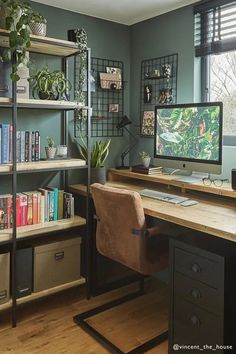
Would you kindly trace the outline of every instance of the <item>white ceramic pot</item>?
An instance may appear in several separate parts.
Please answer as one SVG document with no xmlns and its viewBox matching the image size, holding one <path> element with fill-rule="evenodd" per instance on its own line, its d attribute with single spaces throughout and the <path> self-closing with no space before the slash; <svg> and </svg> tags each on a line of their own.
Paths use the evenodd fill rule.
<svg viewBox="0 0 236 354">
<path fill-rule="evenodd" d="M 41 23 L 31 22 L 29 25 L 31 31 L 33 35 L 43 36 L 44 37 L 46 36 L 47 26 L 45 23 Z"/>
<path fill-rule="evenodd" d="M 46 155 L 48 159 L 54 159 L 56 154 L 56 147 L 45 147 Z"/>
<path fill-rule="evenodd" d="M 150 157 L 144 157 L 146 158 L 142 158 L 142 163 L 144 167 L 149 167 L 151 159 Z"/>
<path fill-rule="evenodd" d="M 68 150 L 66 145 L 58 145 L 57 148 L 57 156 L 60 157 L 66 158 L 67 156 L 67 152 Z"/>
</svg>

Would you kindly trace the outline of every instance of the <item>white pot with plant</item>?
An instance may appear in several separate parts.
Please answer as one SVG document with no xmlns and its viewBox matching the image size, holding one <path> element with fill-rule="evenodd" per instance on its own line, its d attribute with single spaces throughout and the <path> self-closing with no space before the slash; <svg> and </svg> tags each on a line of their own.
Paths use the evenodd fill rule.
<svg viewBox="0 0 236 354">
<path fill-rule="evenodd" d="M 55 157 L 56 151 L 56 147 L 54 146 L 55 144 L 53 137 L 49 136 L 47 138 L 47 142 L 48 146 L 45 147 L 46 155 L 48 159 L 54 159 Z"/>
<path fill-rule="evenodd" d="M 143 151 L 139 153 L 139 155 L 141 158 L 143 166 L 147 168 L 149 167 L 151 159 L 150 155 L 147 152 Z"/>
<path fill-rule="evenodd" d="M 45 18 L 45 17 L 38 13 L 34 13 L 31 17 L 29 25 L 31 31 L 33 35 L 44 36 L 42 37 L 46 36 L 47 28 L 47 21 Z"/>
<path fill-rule="evenodd" d="M 109 148 L 111 141 L 111 139 L 110 139 L 106 141 L 96 141 L 91 150 L 90 167 L 91 165 L 91 184 L 94 183 L 98 183 L 105 184 L 106 180 L 106 170 L 104 164 L 105 161 L 108 156 L 109 152 Z M 88 153 L 87 145 L 85 143 L 83 139 L 82 140 L 82 144 L 78 144 L 79 150 L 82 157 L 87 161 Z"/>
</svg>

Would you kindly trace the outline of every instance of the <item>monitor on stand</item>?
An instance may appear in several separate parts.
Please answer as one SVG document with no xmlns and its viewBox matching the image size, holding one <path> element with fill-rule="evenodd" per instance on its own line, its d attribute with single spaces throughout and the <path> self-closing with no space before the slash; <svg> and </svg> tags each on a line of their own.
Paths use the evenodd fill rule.
<svg viewBox="0 0 236 354">
<path fill-rule="evenodd" d="M 192 177 L 181 178 L 181 180 L 188 182 L 194 182 L 194 172 L 199 172 L 209 174 L 221 174 L 222 158 L 222 102 L 209 102 L 207 103 L 198 103 L 186 104 L 166 105 L 156 106 L 155 111 L 154 148 L 154 156 L 156 164 L 165 168 L 171 168 L 185 175 L 187 170 Z"/>
</svg>

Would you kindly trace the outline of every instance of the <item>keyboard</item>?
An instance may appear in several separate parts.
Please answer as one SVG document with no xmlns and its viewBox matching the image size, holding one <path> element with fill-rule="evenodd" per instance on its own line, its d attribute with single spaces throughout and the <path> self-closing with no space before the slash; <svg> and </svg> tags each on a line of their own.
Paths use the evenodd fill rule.
<svg viewBox="0 0 236 354">
<path fill-rule="evenodd" d="M 185 197 L 184 197 L 172 194 L 171 194 L 160 192 L 154 190 L 146 189 L 142 189 L 144 190 L 140 190 L 139 193 L 142 197 L 143 196 L 159 200 L 170 203 L 175 204 L 179 204 L 188 200 L 190 199 Z"/>
</svg>

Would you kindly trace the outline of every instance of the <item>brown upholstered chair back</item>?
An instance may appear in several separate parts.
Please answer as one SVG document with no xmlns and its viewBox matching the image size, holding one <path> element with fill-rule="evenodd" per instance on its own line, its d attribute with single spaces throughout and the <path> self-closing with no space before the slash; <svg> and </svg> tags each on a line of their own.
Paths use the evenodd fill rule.
<svg viewBox="0 0 236 354">
<path fill-rule="evenodd" d="M 146 235 L 134 235 L 133 230 L 145 230 L 146 228 L 144 211 L 143 210 L 141 197 L 136 191 L 124 190 L 95 183 L 91 187 L 91 191 L 95 206 L 97 218 L 96 243 L 97 249 L 101 254 L 122 264 L 142 274 L 151 274 L 167 266 L 167 258 L 168 240 L 158 236 L 148 238 Z"/>
</svg>

